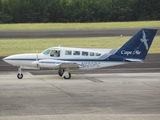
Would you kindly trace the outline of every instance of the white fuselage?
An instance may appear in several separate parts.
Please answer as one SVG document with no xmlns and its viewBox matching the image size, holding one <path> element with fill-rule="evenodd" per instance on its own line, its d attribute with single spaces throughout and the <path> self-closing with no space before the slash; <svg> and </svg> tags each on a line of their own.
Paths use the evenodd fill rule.
<svg viewBox="0 0 160 120">
<path fill-rule="evenodd" d="M 65 63 L 69 64 L 70 63 L 75 64 L 73 63 L 78 64 L 80 70 L 81 69 L 91 69 L 100 68 L 118 65 L 124 64 L 126 62 L 118 61 L 104 61 L 104 59 L 105 59 L 111 55 L 111 49 L 89 49 L 73 48 L 57 47 L 53 47 L 55 48 L 50 48 L 39 54 L 34 53 L 24 54 L 20 54 L 14 55 L 4 58 L 4 61 L 15 66 L 21 67 L 24 68 L 37 68 L 37 64 L 39 68 L 58 68 L 60 63 Z M 59 56 L 57 57 L 51 55 L 53 50 L 55 50 L 58 52 Z M 72 66 L 68 66 L 71 68 L 72 68 Z"/>
</svg>

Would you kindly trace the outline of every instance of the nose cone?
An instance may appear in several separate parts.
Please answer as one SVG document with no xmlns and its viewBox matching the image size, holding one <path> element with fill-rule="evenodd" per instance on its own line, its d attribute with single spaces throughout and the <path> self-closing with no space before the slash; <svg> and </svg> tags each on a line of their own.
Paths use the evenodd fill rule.
<svg viewBox="0 0 160 120">
<path fill-rule="evenodd" d="M 12 59 L 12 56 L 9 56 L 2 59 L 2 60 L 7 63 L 14 65 L 15 65 L 15 60 Z"/>
<path fill-rule="evenodd" d="M 7 61 L 7 57 L 6 57 L 2 59 L 5 63 Z"/>
<path fill-rule="evenodd" d="M 10 60 L 9 57 L 6 57 L 2 59 L 4 62 L 9 63 Z"/>
</svg>

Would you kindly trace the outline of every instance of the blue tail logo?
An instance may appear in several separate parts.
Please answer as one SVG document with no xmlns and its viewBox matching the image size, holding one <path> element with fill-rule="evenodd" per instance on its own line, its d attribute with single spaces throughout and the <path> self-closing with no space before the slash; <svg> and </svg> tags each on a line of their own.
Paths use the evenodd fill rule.
<svg viewBox="0 0 160 120">
<path fill-rule="evenodd" d="M 148 39 L 146 39 L 146 35 L 144 31 L 145 30 L 142 30 L 143 36 L 141 39 L 141 42 L 143 42 L 146 48 L 147 51 L 148 49 L 148 42 L 147 44 Z"/>
<path fill-rule="evenodd" d="M 157 30 L 158 29 L 142 29 L 138 32 L 129 40 L 120 48 L 117 51 L 114 55 L 120 58 L 127 59 L 125 58 L 130 59 L 139 59 L 144 60 L 148 52 L 154 38 L 156 34 Z"/>
</svg>

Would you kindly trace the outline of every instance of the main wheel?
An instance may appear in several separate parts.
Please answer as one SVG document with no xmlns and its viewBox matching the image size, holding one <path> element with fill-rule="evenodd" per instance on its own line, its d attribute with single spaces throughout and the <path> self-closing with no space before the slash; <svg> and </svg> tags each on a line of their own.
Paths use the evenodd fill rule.
<svg viewBox="0 0 160 120">
<path fill-rule="evenodd" d="M 18 79 L 22 79 L 23 78 L 23 74 L 18 73 L 17 76 Z"/>
<path fill-rule="evenodd" d="M 64 72 L 64 69 L 60 69 L 58 72 L 59 76 L 62 76 Z"/>
<path fill-rule="evenodd" d="M 70 79 L 71 77 L 71 73 L 69 71 L 68 75 L 64 76 L 64 79 Z"/>
</svg>

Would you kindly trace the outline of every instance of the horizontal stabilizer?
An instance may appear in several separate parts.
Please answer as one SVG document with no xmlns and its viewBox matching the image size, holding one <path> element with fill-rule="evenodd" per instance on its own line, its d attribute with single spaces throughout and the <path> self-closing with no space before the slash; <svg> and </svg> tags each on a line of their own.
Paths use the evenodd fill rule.
<svg viewBox="0 0 160 120">
<path fill-rule="evenodd" d="M 143 62 L 143 60 L 139 59 L 126 58 L 125 61 L 134 62 Z"/>
</svg>

